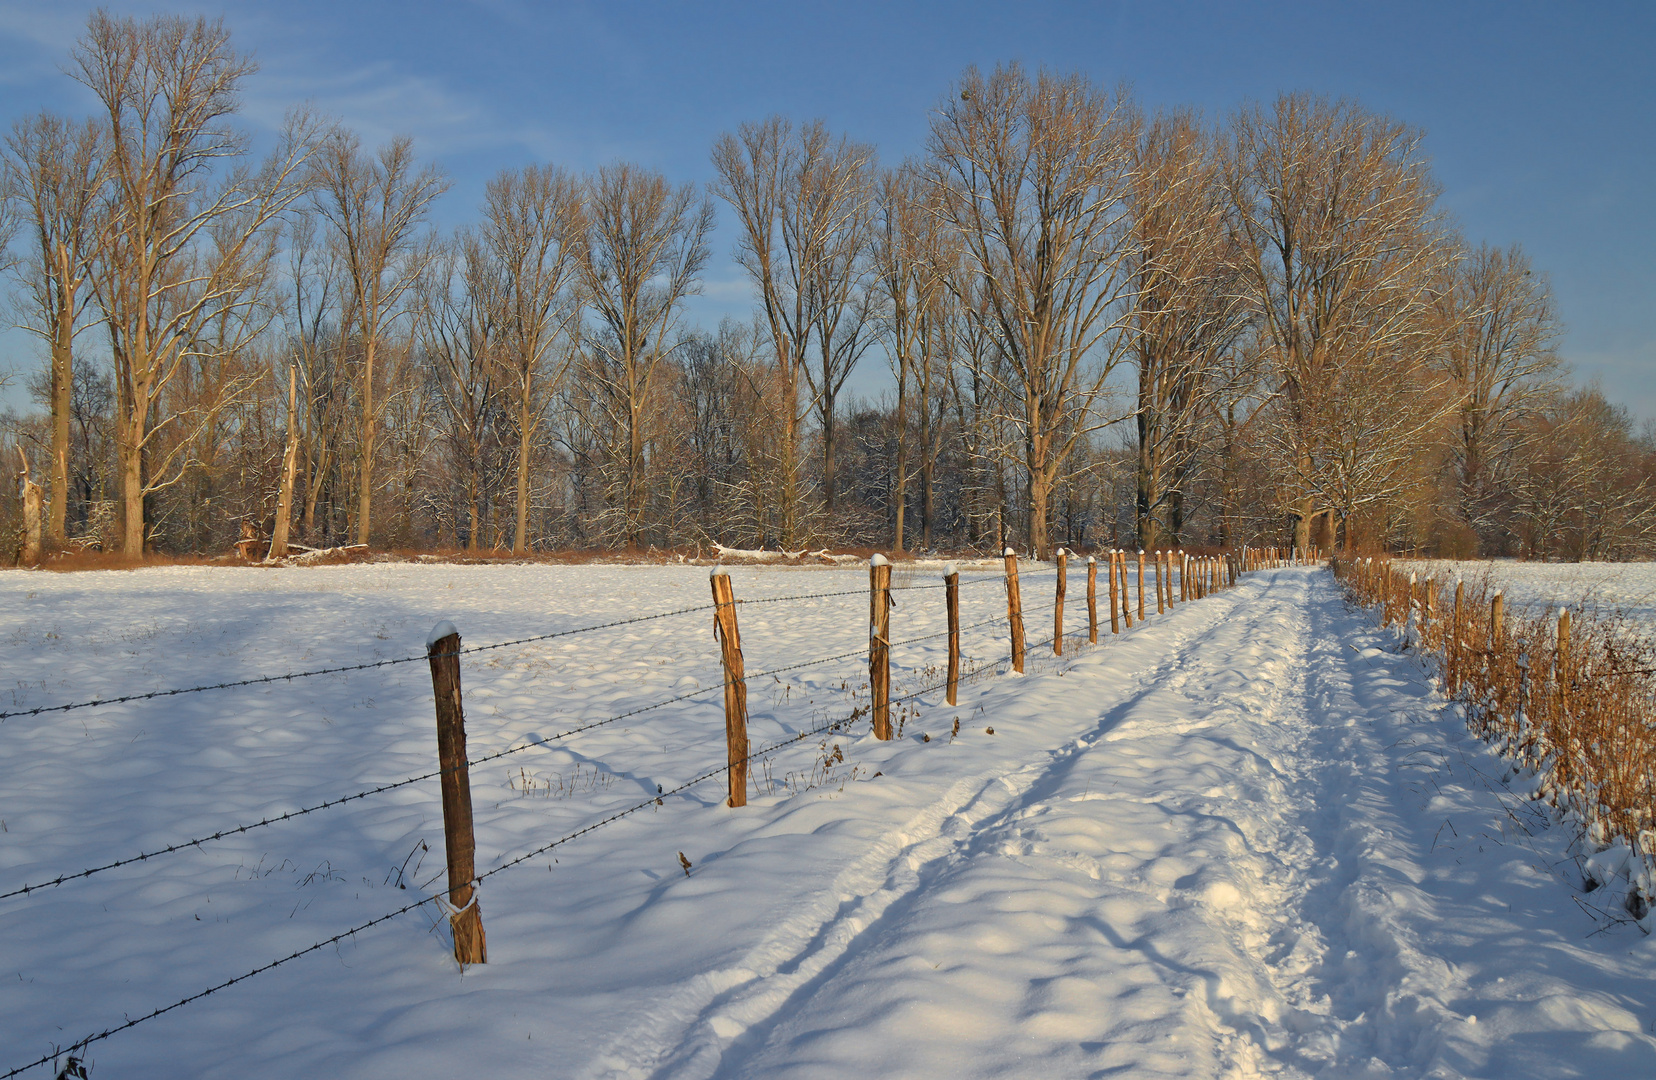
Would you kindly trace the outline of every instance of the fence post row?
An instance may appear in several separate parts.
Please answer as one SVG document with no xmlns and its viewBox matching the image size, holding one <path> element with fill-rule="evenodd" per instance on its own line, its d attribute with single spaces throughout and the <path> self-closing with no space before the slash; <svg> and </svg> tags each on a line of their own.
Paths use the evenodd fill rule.
<svg viewBox="0 0 1656 1080">
<path fill-rule="evenodd" d="M 1063 656 L 1064 610 L 1067 579 L 1067 551 L 1060 546 L 1055 552 L 1056 568 L 1056 584 L 1054 608 L 1054 628 L 1053 649 L 1056 656 Z"/>
<path fill-rule="evenodd" d="M 951 562 L 945 566 L 944 574 L 948 636 L 948 663 L 946 701 L 951 706 L 956 704 L 960 664 L 960 629 L 959 584 L 960 578 L 958 568 Z"/>
<path fill-rule="evenodd" d="M 1014 670 L 1020 673 L 1024 673 L 1024 630 L 1016 553 L 1010 546 L 1004 549 L 1009 628 L 1011 645 L 1011 657 Z"/>
<path fill-rule="evenodd" d="M 453 624 L 445 620 L 436 625 L 427 638 L 428 661 L 433 682 L 451 927 L 455 958 L 461 964 L 486 963 L 486 942 L 475 890 L 475 845 L 462 700 L 459 654 L 461 638 Z"/>
<path fill-rule="evenodd" d="M 1089 628 L 1089 643 L 1096 644 L 1098 640 L 1097 589 L 1097 565 L 1095 556 L 1088 556 L 1087 563 L 1087 597 Z"/>
<path fill-rule="evenodd" d="M 893 602 L 890 591 L 891 567 L 884 555 L 874 554 L 870 561 L 870 684 L 873 718 L 873 733 L 877 739 L 884 741 L 892 738 L 889 708 L 890 647 L 889 642 L 890 610 Z"/>
<path fill-rule="evenodd" d="M 747 695 L 744 664 L 732 584 L 727 570 L 714 566 L 710 578 L 715 610 L 715 635 L 720 642 L 724 681 L 724 699 L 726 723 L 728 775 L 728 805 L 733 808 L 746 805 L 749 745 L 747 731 Z"/>
</svg>

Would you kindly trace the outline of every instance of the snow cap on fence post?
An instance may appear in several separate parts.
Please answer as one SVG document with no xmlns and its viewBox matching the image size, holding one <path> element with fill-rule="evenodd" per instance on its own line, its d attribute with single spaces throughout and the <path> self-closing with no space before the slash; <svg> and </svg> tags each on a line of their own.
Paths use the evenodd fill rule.
<svg viewBox="0 0 1656 1080">
<path fill-rule="evenodd" d="M 458 631 L 452 621 L 445 619 L 435 624 L 427 636 L 425 646 L 428 651 L 444 638 L 453 635 L 457 635 Z"/>
<path fill-rule="evenodd" d="M 871 556 L 869 562 L 870 566 L 882 566 L 889 565 L 889 561 L 882 553 L 876 553 Z"/>
</svg>

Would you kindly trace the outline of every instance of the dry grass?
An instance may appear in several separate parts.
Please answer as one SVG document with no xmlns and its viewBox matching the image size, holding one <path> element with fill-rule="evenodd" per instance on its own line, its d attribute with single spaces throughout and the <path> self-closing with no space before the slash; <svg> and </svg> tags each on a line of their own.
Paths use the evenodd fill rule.
<svg viewBox="0 0 1656 1080">
<path fill-rule="evenodd" d="M 1335 571 L 1355 600 L 1379 608 L 1382 624 L 1399 626 L 1412 646 L 1435 657 L 1442 670 L 1445 694 L 1464 705 L 1470 728 L 1536 779 L 1535 794 L 1581 819 L 1591 841 L 1604 846 L 1623 840 L 1649 868 L 1656 853 L 1656 640 L 1618 611 L 1589 606 L 1583 610 L 1551 607 L 1501 612 L 1497 622 L 1493 606 L 1499 594 L 1487 575 L 1462 584 L 1457 615 L 1456 582 L 1446 577 L 1412 579 L 1383 559 L 1336 560 Z M 1633 890 L 1639 906 L 1652 899 Z"/>
</svg>

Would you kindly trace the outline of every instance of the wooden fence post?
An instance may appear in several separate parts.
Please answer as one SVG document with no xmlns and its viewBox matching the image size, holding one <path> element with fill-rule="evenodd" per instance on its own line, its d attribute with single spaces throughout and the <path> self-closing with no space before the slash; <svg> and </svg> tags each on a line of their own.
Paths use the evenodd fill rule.
<svg viewBox="0 0 1656 1080">
<path fill-rule="evenodd" d="M 870 628 L 869 651 L 871 703 L 874 736 L 883 741 L 892 739 L 889 709 L 889 630 L 892 599 L 890 593 L 891 567 L 884 555 L 876 554 L 870 559 Z"/>
<path fill-rule="evenodd" d="M 715 634 L 721 645 L 721 656 L 725 680 L 724 699 L 726 722 L 728 777 L 728 805 L 734 808 L 746 805 L 749 745 L 747 731 L 747 699 L 744 664 L 732 584 L 727 570 L 715 566 L 710 575 L 712 594 L 715 605 Z"/>
<path fill-rule="evenodd" d="M 1087 563 L 1087 598 L 1089 625 L 1089 643 L 1096 644 L 1098 640 L 1097 589 L 1097 565 L 1095 556 L 1088 556 Z"/>
<path fill-rule="evenodd" d="M 1127 552 L 1120 552 L 1117 562 L 1120 576 L 1121 606 L 1123 622 L 1126 629 L 1131 629 L 1134 624 L 1132 613 L 1131 592 L 1127 568 Z"/>
<path fill-rule="evenodd" d="M 960 664 L 959 570 L 953 562 L 946 564 L 944 571 L 947 615 L 948 643 L 948 666 L 946 700 L 951 706 L 956 704 Z"/>
<path fill-rule="evenodd" d="M 1572 622 L 1569 608 L 1563 608 L 1558 618 L 1555 669 L 1554 681 L 1557 688 L 1558 716 L 1561 723 L 1564 719 L 1569 697 L 1569 683 L 1571 675 L 1571 640 Z"/>
<path fill-rule="evenodd" d="M 1159 616 L 1166 612 L 1165 583 L 1166 585 L 1165 562 L 1166 552 L 1159 551 L 1154 554 L 1154 565 L 1157 612 Z"/>
<path fill-rule="evenodd" d="M 1489 648 L 1493 657 L 1494 652 L 1500 648 L 1504 629 L 1504 602 L 1502 593 L 1498 592 L 1491 598 L 1490 617 Z"/>
<path fill-rule="evenodd" d="M 1063 656 L 1064 616 L 1065 597 L 1067 581 L 1067 551 L 1061 547 L 1056 550 L 1055 558 L 1056 564 L 1056 583 L 1054 616 L 1055 622 L 1053 646 L 1054 655 Z"/>
<path fill-rule="evenodd" d="M 1423 611 L 1424 615 L 1425 640 L 1428 648 L 1434 648 L 1434 640 L 1438 637 L 1436 623 L 1436 604 L 1437 582 L 1435 577 L 1428 579 L 1425 587 Z"/>
<path fill-rule="evenodd" d="M 1146 619 L 1145 588 L 1145 553 L 1142 548 L 1137 551 L 1138 617 L 1141 622 Z"/>
<path fill-rule="evenodd" d="M 437 624 L 428 636 L 427 647 L 434 692 L 451 929 L 456 960 L 462 964 L 486 962 L 486 942 L 475 890 L 475 847 L 459 664 L 460 635 L 452 623 L 445 620 Z"/>
<path fill-rule="evenodd" d="M 1111 550 L 1109 554 L 1108 572 L 1109 580 L 1108 587 L 1109 597 L 1111 630 L 1112 634 L 1120 634 L 1119 616 L 1117 568 L 1118 552 Z"/>
<path fill-rule="evenodd" d="M 1004 552 L 1009 625 L 1011 644 L 1011 658 L 1014 670 L 1020 673 L 1024 672 L 1024 650 L 1025 640 L 1016 552 L 1008 546 Z"/>
<path fill-rule="evenodd" d="M 1462 580 L 1457 579 L 1454 598 L 1449 638 L 1445 649 L 1447 682 L 1451 695 L 1458 691 L 1460 671 L 1460 661 L 1464 598 L 1464 585 Z"/>
</svg>

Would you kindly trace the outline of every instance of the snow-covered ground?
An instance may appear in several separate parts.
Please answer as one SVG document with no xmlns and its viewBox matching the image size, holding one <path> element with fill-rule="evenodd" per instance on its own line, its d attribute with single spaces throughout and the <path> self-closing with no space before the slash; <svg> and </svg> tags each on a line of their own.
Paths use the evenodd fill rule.
<svg viewBox="0 0 1656 1080">
<path fill-rule="evenodd" d="M 1440 574 L 1472 580 L 1485 575 L 1501 589 L 1509 605 L 1540 607 L 1566 605 L 1576 608 L 1586 607 L 1606 613 L 1619 612 L 1648 631 L 1656 632 L 1656 563 L 1533 563 L 1504 560 L 1455 562 L 1420 560 L 1421 564 Z"/>
<path fill-rule="evenodd" d="M 431 904 L 93 1045 L 95 1078 L 533 1075 L 580 1077 L 1115 1076 L 1608 1077 L 1656 1075 L 1656 949 L 1637 924 L 1596 912 L 1564 830 L 1503 789 L 1502 771 L 1408 658 L 1385 651 L 1367 615 L 1348 611 L 1324 569 L 1273 570 L 1060 661 L 1041 648 L 1023 678 L 997 669 L 965 686 L 954 709 L 935 692 L 898 711 L 904 737 L 881 745 L 860 720 L 850 734 L 795 743 L 758 770 L 748 808 L 725 808 L 719 778 L 489 878 L 480 892 L 490 963 L 459 971 Z M 708 602 L 706 571 L 686 568 L 361 566 L 274 571 L 174 569 L 98 575 L 0 574 L 6 665 L 0 711 L 416 653 L 438 618 L 452 618 L 470 646 Z M 441 813 L 434 779 L 0 903 L 0 1072 L 310 945 L 441 888 Z M 0 721 L 0 891 L 429 770 L 434 756 L 429 676 L 418 664 Z M 702 687 L 712 692 L 472 769 L 480 873 L 712 768 L 724 759 L 717 650 L 703 612 L 468 655 L 463 663 L 471 755 L 507 749 Z M 867 576 L 859 570 L 737 569 L 732 578 L 742 600 L 847 590 L 853 594 L 740 609 L 749 673 L 864 647 Z M 867 668 L 858 657 L 752 680 L 756 747 L 851 710 Z M 942 630 L 941 590 L 899 591 L 893 642 Z M 941 679 L 942 638 L 893 649 L 895 693 Z M 967 567 L 963 623 L 1004 613 L 999 582 Z M 1049 636 L 1051 577 L 1028 569 L 1024 596 L 1031 640 Z M 986 663 L 1004 655 L 1004 622 L 968 630 L 965 651 Z M 1068 628 L 1085 630 L 1082 575 L 1072 566 Z"/>
</svg>

